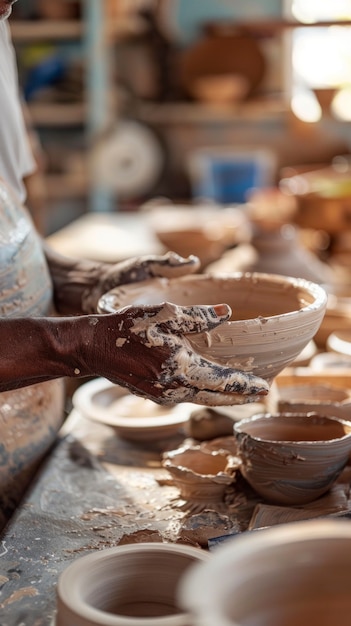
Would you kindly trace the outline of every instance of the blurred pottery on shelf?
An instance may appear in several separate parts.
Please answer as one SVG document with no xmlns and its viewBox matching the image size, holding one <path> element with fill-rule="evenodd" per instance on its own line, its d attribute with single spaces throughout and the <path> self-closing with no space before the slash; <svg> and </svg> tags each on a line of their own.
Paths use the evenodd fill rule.
<svg viewBox="0 0 351 626">
<path fill-rule="evenodd" d="M 229 272 L 240 271 L 271 273 L 303 278 L 322 284 L 332 283 L 333 277 L 332 269 L 326 264 L 319 260 L 315 254 L 303 246 L 299 238 L 298 228 L 291 224 L 282 224 L 273 220 L 260 219 L 252 221 L 252 235 L 250 244 L 242 244 L 224 254 L 220 260 L 211 264 L 206 270 L 213 274 L 225 271 Z"/>
<path fill-rule="evenodd" d="M 192 87 L 192 92 L 195 99 L 206 104 L 222 105 L 229 104 L 234 104 L 240 102 L 245 99 L 249 90 L 249 85 L 248 81 L 244 76 L 232 74 L 222 74 L 224 75 L 205 76 L 197 78 Z"/>
<path fill-rule="evenodd" d="M 221 256 L 224 250 L 240 242 L 249 240 L 251 235 L 251 229 L 245 212 L 239 209 L 196 205 L 169 205 L 151 207 L 146 213 L 148 223 L 166 250 L 172 250 L 185 257 L 191 254 L 197 255 L 200 259 L 201 265 L 205 266 Z"/>
<path fill-rule="evenodd" d="M 332 115 L 332 107 L 335 97 L 339 90 L 335 87 L 318 87 L 313 88 L 313 92 L 320 106 L 323 115 Z"/>
<path fill-rule="evenodd" d="M 296 207 L 294 222 L 300 227 L 326 231 L 329 234 L 334 236 L 350 228 L 351 219 L 351 170 L 339 172 L 336 167 L 331 166 L 316 170 L 310 171 L 284 178 L 280 181 L 279 186 L 282 192 L 295 199 Z"/>
<path fill-rule="evenodd" d="M 327 349 L 328 338 L 337 330 L 339 332 L 349 332 L 351 325 L 351 293 L 350 286 L 346 285 L 344 287 L 340 286 L 331 286 L 327 285 L 328 297 L 325 315 L 319 328 L 314 338 L 314 340 L 319 348 L 323 350 L 331 350 L 330 345 Z M 332 349 L 335 352 L 340 351 Z"/>
<path fill-rule="evenodd" d="M 262 81 L 266 70 L 266 64 L 264 55 L 258 42 L 255 38 L 245 33 L 240 32 L 228 24 L 212 24 L 207 26 L 203 35 L 193 44 L 185 49 L 180 57 L 179 66 L 179 81 L 186 94 L 191 97 L 196 98 L 198 81 L 208 77 L 212 78 L 218 76 L 241 76 L 246 82 L 246 96 L 250 97 L 257 89 Z"/>
</svg>

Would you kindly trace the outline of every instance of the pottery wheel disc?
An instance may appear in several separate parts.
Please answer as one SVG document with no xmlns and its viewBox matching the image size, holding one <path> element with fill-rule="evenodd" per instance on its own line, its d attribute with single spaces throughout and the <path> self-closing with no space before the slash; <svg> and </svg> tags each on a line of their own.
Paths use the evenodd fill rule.
<svg viewBox="0 0 351 626">
<path fill-rule="evenodd" d="M 127 198 L 138 196 L 149 192 L 159 179 L 163 168 L 164 158 L 162 147 L 152 131 L 144 125 L 134 121 L 128 121 L 118 124 L 114 130 L 98 142 L 93 150 L 92 159 L 92 166 L 95 182 L 108 190 L 116 193 L 118 197 Z"/>
</svg>

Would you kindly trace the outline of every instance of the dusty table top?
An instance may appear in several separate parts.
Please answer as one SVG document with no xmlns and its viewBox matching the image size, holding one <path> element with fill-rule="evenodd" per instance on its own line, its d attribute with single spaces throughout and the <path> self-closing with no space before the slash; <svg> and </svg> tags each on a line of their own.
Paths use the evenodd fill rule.
<svg viewBox="0 0 351 626">
<path fill-rule="evenodd" d="M 57 443 L 43 465 L 31 489 L 0 539 L 0 626 L 47 626 L 52 624 L 56 603 L 55 589 L 59 574 L 75 559 L 94 550 L 115 546 L 123 542 L 156 541 L 179 541 L 203 547 L 199 543 L 198 517 L 186 531 L 183 520 L 188 516 L 177 503 L 178 490 L 167 482 L 167 471 L 159 465 L 163 450 L 176 448 L 184 440 L 182 436 L 151 444 L 137 445 L 118 438 L 110 427 L 91 422 L 73 410 L 66 422 Z M 214 511 L 201 517 L 201 541 L 206 542 L 207 535 L 202 532 L 208 523 L 210 535 L 221 535 L 237 528 L 237 521 Z"/>
</svg>

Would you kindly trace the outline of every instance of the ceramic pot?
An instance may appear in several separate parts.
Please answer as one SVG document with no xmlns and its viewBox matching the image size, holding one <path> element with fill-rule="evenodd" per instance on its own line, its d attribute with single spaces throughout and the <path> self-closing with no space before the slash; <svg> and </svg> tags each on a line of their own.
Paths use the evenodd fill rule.
<svg viewBox="0 0 351 626">
<path fill-rule="evenodd" d="M 234 430 L 238 443 L 238 456 L 241 460 L 240 471 L 255 491 L 263 497 L 267 502 L 291 506 L 305 504 L 312 501 L 327 492 L 348 462 L 351 449 L 351 424 L 339 418 L 323 416 L 315 412 L 308 413 L 291 413 L 261 414 L 242 420 L 234 425 Z"/>
<path fill-rule="evenodd" d="M 184 608 L 193 614 L 193 626 L 336 626 L 348 626 L 350 622 L 351 606 L 351 527 L 349 522 L 338 520 L 313 520 L 282 525 L 240 535 L 216 548 L 209 561 L 192 567 L 182 579 L 179 589 L 179 600 Z"/>
<path fill-rule="evenodd" d="M 270 382 L 286 367 L 293 362 L 313 337 L 322 322 L 327 302 L 327 294 L 321 286 L 303 279 L 267 274 L 239 273 L 216 276 L 206 274 L 187 276 L 175 279 L 157 278 L 113 289 L 100 299 L 99 310 L 103 313 L 111 313 L 127 305 L 158 304 L 166 301 L 181 305 L 214 304 L 225 302 L 232 308 L 232 318 L 212 331 L 188 336 L 188 340 L 195 350 L 203 356 L 218 363 L 251 373 L 264 378 Z"/>
<path fill-rule="evenodd" d="M 199 548 L 179 544 L 141 543 L 110 548 L 92 553 L 77 560 L 68 567 L 60 576 L 57 588 L 57 609 L 56 626 L 191 626 L 190 617 L 180 608 L 177 598 L 177 590 L 182 577 L 190 566 L 197 562 L 208 560 L 208 554 Z"/>
<path fill-rule="evenodd" d="M 206 77 L 227 76 L 239 76 L 245 79 L 245 97 L 253 94 L 263 79 L 265 71 L 265 58 L 255 38 L 239 31 L 227 24 L 213 24 L 206 28 L 206 32 L 192 45 L 184 50 L 180 58 L 179 65 L 179 80 L 185 92 L 192 97 L 196 97 L 198 81 Z"/>
<path fill-rule="evenodd" d="M 171 204 L 167 205 L 158 205 L 148 209 L 148 221 L 157 238 L 162 244 L 166 250 L 172 250 L 185 257 L 193 254 L 199 257 L 202 268 L 220 257 L 227 248 L 232 246 L 239 242 L 248 240 L 250 236 L 249 220 L 244 212 L 238 209 L 201 205 L 180 205 Z"/>
<path fill-rule="evenodd" d="M 162 463 L 171 475 L 174 483 L 178 488 L 182 497 L 186 500 L 198 503 L 204 509 L 214 504 L 223 502 L 226 488 L 235 482 L 235 473 L 238 467 L 238 459 L 232 456 L 225 450 L 212 450 L 199 446 L 188 446 L 164 453 Z"/>
<path fill-rule="evenodd" d="M 272 273 L 303 278 L 321 284 L 330 284 L 333 280 L 333 272 L 330 266 L 320 260 L 314 253 L 303 246 L 299 238 L 297 229 L 292 224 L 282 224 L 276 221 L 260 220 L 252 220 L 252 234 L 250 244 L 244 243 L 225 253 L 220 260 L 210 265 L 207 269 L 210 273 L 216 275 L 222 272 L 233 272 L 240 271 Z"/>
</svg>

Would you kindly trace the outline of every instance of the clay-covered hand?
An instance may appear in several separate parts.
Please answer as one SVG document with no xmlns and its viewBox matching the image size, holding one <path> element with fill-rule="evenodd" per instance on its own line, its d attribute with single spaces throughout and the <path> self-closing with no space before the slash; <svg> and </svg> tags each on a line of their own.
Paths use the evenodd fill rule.
<svg viewBox="0 0 351 626">
<path fill-rule="evenodd" d="M 96 311 L 99 298 L 108 291 L 115 287 L 127 284 L 146 280 L 155 277 L 175 278 L 184 275 L 194 273 L 199 269 L 200 263 L 199 259 L 194 255 L 184 258 L 174 252 L 170 251 L 163 255 L 149 255 L 132 258 L 118 263 L 114 265 L 103 264 L 97 277 L 96 284 L 91 288 L 82 293 L 82 310 L 87 313 Z"/>
<path fill-rule="evenodd" d="M 253 375 L 207 360 L 195 352 L 189 340 L 192 334 L 211 330 L 230 317 L 231 311 L 227 305 L 182 307 L 171 303 L 164 303 L 159 305 L 138 307 L 126 307 L 112 314 L 88 317 L 93 329 L 93 337 L 89 342 L 87 355 L 85 360 L 90 370 L 89 374 L 102 376 L 127 388 L 134 393 L 162 404 L 172 404 L 182 402 L 190 402 L 207 405 L 230 405 L 251 402 L 268 393 L 270 387 L 266 381 Z"/>
<path fill-rule="evenodd" d="M 148 279 L 154 277 L 162 277 L 171 278 L 194 273 L 199 269 L 200 263 L 199 259 L 194 256 L 184 258 L 173 252 L 169 252 L 163 255 L 152 255 L 136 257 L 115 264 L 96 262 L 84 259 L 72 259 L 59 254 L 43 241 L 43 245 L 53 284 L 55 306 L 58 313 L 67 315 L 97 312 L 97 305 L 101 296 L 113 288 L 122 285 Z"/>
</svg>

